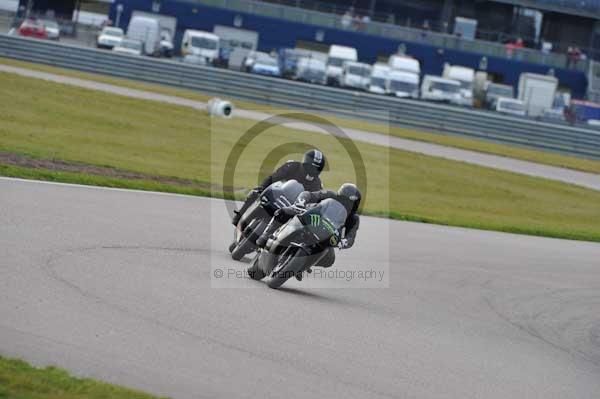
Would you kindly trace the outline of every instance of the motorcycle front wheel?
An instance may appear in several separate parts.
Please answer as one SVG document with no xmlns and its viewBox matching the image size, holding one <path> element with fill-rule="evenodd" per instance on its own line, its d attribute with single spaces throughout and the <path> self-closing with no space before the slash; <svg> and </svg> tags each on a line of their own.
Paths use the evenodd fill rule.
<svg viewBox="0 0 600 399">
<path fill-rule="evenodd" d="M 232 259 L 238 261 L 242 259 L 246 254 L 250 253 L 254 249 L 254 245 L 251 240 L 247 237 L 243 237 L 237 244 L 233 250 L 232 249 L 231 255 Z"/>
<path fill-rule="evenodd" d="M 280 288 L 290 277 L 295 277 L 297 273 L 301 272 L 305 269 L 306 263 L 306 258 L 303 256 L 299 256 L 302 251 L 298 249 L 290 251 L 290 253 L 281 257 L 271 273 L 267 278 L 266 282 L 269 287 L 275 289 Z"/>
</svg>

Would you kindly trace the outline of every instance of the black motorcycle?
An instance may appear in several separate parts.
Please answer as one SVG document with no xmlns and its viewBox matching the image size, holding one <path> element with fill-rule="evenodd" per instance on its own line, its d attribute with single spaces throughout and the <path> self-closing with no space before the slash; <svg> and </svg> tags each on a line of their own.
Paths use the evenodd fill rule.
<svg viewBox="0 0 600 399">
<path fill-rule="evenodd" d="M 299 213 L 279 228 L 267 242 L 265 248 L 258 252 L 253 261 L 251 267 L 247 270 L 250 277 L 256 280 L 261 280 L 266 277 L 268 286 L 272 288 L 278 288 L 290 278 L 298 275 L 318 263 L 330 247 L 337 247 L 340 240 L 340 230 L 343 226 L 347 216 L 347 212 L 344 206 L 334 199 L 327 199 L 306 210 L 296 208 Z"/>
<path fill-rule="evenodd" d="M 304 188 L 300 183 L 295 180 L 289 180 L 284 182 L 276 182 L 267 187 L 255 201 L 251 205 L 241 217 L 234 234 L 235 241 L 230 248 L 232 259 L 237 260 L 242 259 L 244 255 L 248 254 L 256 249 L 256 241 L 260 236 L 268 224 L 277 209 L 291 206 Z"/>
</svg>

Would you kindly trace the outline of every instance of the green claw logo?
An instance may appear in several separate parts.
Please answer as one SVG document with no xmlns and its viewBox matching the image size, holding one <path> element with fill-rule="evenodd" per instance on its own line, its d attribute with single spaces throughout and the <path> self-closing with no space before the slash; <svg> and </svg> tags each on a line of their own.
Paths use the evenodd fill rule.
<svg viewBox="0 0 600 399">
<path fill-rule="evenodd" d="M 315 226 L 319 226 L 321 221 L 320 215 L 316 214 L 312 214 L 311 213 L 310 218 L 311 225 Z"/>
</svg>

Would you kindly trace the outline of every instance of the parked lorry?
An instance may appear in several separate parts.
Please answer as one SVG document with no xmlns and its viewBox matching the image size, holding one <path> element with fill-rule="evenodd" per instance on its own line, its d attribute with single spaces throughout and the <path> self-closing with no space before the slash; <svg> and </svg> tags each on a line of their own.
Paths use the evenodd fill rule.
<svg viewBox="0 0 600 399">
<path fill-rule="evenodd" d="M 460 98 L 457 104 L 459 105 L 471 107 L 473 106 L 473 88 L 475 77 L 475 73 L 474 69 L 461 66 L 446 64 L 444 66 L 442 77 L 447 79 L 451 79 L 460 83 Z"/>
<path fill-rule="evenodd" d="M 357 51 L 355 48 L 337 45 L 331 45 L 329 49 L 327 61 L 327 83 L 330 85 L 339 85 L 341 76 L 343 71 L 343 65 L 345 61 L 357 61 L 358 59 Z"/>
<path fill-rule="evenodd" d="M 192 56 L 205 58 L 207 64 L 214 65 L 219 56 L 219 48 L 220 40 L 218 36 L 209 32 L 189 29 L 184 32 L 181 45 L 181 52 L 183 57 Z"/>
<path fill-rule="evenodd" d="M 390 69 L 386 82 L 386 93 L 401 97 L 405 97 L 419 98 L 420 69 L 420 65 L 419 61 L 411 57 L 401 54 L 394 54 L 389 57 L 388 62 L 388 66 Z"/>
<path fill-rule="evenodd" d="M 241 54 L 256 50 L 258 45 L 259 36 L 257 32 L 255 31 L 220 25 L 215 25 L 212 32 L 219 37 L 219 59 L 224 66 L 228 66 L 231 55 L 236 49 Z M 231 69 L 238 69 L 234 67 Z"/>
<path fill-rule="evenodd" d="M 389 69 L 403 71 L 408 73 L 412 73 L 420 75 L 420 65 L 419 61 L 411 57 L 404 55 L 394 54 L 389 57 L 388 62 Z"/>
<path fill-rule="evenodd" d="M 172 16 L 157 13 L 153 13 L 136 10 L 132 11 L 132 17 L 143 17 L 157 20 L 160 26 L 160 34 L 161 38 L 159 46 L 159 52 L 161 56 L 172 57 L 174 48 L 173 39 L 175 37 L 177 24 L 177 18 Z"/>
<path fill-rule="evenodd" d="M 310 51 L 308 50 L 296 48 L 281 48 L 278 52 L 278 57 L 280 69 L 283 77 L 288 78 L 295 78 L 298 62 L 301 58 L 310 57 Z"/>
<path fill-rule="evenodd" d="M 526 116 L 526 112 L 525 105 L 522 101 L 517 99 L 506 97 L 499 97 L 496 101 L 493 109 L 497 112 L 511 115 L 520 116 Z"/>
<path fill-rule="evenodd" d="M 353 89 L 366 90 L 369 84 L 371 72 L 371 65 L 364 63 L 349 61 L 343 63 L 342 73 L 340 80 L 340 86 Z"/>
<path fill-rule="evenodd" d="M 454 80 L 432 75 L 425 75 L 421 85 L 421 98 L 424 100 L 440 102 L 445 102 L 454 104 L 458 104 L 462 101 L 461 96 L 461 85 L 459 81 Z"/>
<path fill-rule="evenodd" d="M 387 73 L 386 86 L 386 92 L 397 97 L 404 98 L 419 98 L 419 75 L 415 73 L 392 69 Z"/>
<path fill-rule="evenodd" d="M 499 98 L 514 98 L 514 90 L 513 86 L 502 84 L 489 82 L 486 86 L 484 99 L 483 104 L 485 108 L 492 109 L 496 109 L 496 104 Z"/>
<path fill-rule="evenodd" d="M 524 102 L 526 110 L 528 116 L 535 117 L 539 117 L 543 115 L 545 110 L 553 107 L 556 90 L 558 86 L 558 79 L 553 76 L 530 73 L 521 73 L 519 80 L 518 98 Z"/>
<path fill-rule="evenodd" d="M 386 83 L 387 77 L 390 70 L 389 65 L 382 63 L 375 63 L 372 68 L 368 90 L 369 92 L 377 94 L 387 94 Z"/>
<path fill-rule="evenodd" d="M 160 55 L 161 33 L 161 26 L 159 21 L 157 18 L 139 15 L 133 15 L 129 23 L 126 36 L 130 39 L 140 41 L 142 44 L 142 50 L 144 55 L 158 56 Z"/>
<path fill-rule="evenodd" d="M 294 79 L 301 81 L 312 83 L 325 85 L 327 81 L 326 72 L 326 66 L 325 62 L 321 59 L 316 58 L 312 57 L 301 57 L 297 62 Z"/>
</svg>

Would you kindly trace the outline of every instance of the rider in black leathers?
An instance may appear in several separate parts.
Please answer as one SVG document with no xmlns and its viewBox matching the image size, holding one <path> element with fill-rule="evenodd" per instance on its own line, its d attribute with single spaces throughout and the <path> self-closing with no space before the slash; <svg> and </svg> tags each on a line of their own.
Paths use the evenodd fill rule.
<svg viewBox="0 0 600 399">
<path fill-rule="evenodd" d="M 305 190 L 310 191 L 322 190 L 322 183 L 319 176 L 325 165 L 325 157 L 321 151 L 314 149 L 305 153 L 302 162 L 292 161 L 288 161 L 277 169 L 273 174 L 269 176 L 257 187 L 250 191 L 244 203 L 240 209 L 234 212 L 232 223 L 235 227 L 244 213 L 262 192 L 267 187 L 273 183 L 279 181 L 295 180 L 302 184 Z"/>
<path fill-rule="evenodd" d="M 340 202 L 346 209 L 348 215 L 344 224 L 341 239 L 338 248 L 343 249 L 352 247 L 355 241 L 357 231 L 360 223 L 360 219 L 357 213 L 361 199 L 361 194 L 356 185 L 349 183 L 345 183 L 340 188 L 337 193 L 333 191 L 323 190 L 312 192 L 305 192 L 301 193 L 295 204 L 305 207 L 309 207 L 322 201 L 328 198 L 332 198 Z M 297 208 L 290 207 L 277 210 L 275 214 L 274 219 L 265 230 L 263 234 L 257 239 L 257 244 L 260 248 L 264 247 L 269 238 L 279 226 L 286 222 L 298 213 Z M 330 247 L 325 255 L 317 264 L 317 266 L 326 267 L 332 266 L 335 261 L 335 254 L 334 249 Z M 300 274 L 297 278 L 302 279 Z"/>
</svg>

